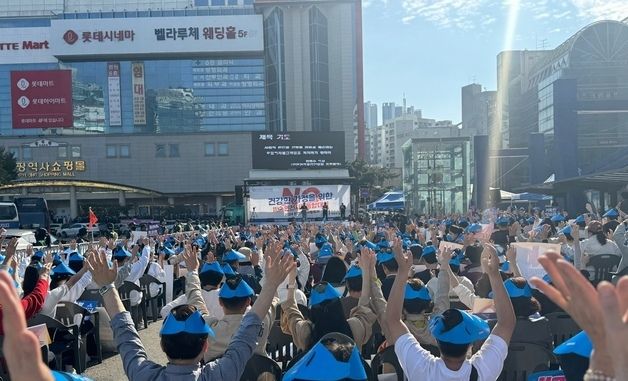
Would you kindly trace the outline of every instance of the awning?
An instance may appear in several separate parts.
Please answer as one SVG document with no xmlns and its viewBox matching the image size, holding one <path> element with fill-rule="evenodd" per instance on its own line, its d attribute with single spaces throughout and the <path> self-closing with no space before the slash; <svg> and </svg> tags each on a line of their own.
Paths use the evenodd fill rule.
<svg viewBox="0 0 628 381">
<path fill-rule="evenodd" d="M 370 204 L 367 207 L 368 210 L 383 211 L 397 211 L 405 209 L 405 198 L 402 192 L 386 192 L 381 198 Z"/>
<path fill-rule="evenodd" d="M 77 180 L 35 180 L 31 181 L 16 181 L 0 187 L 0 191 L 26 188 L 45 187 L 71 187 L 86 188 L 110 191 L 122 191 L 130 193 L 144 194 L 150 196 L 160 196 L 162 193 L 147 189 L 112 183 Z"/>
<path fill-rule="evenodd" d="M 564 192 L 570 188 L 576 187 L 582 189 L 597 189 L 610 191 L 620 189 L 628 184 L 628 165 L 624 167 L 607 171 L 594 173 L 557 181 L 552 178 L 541 184 L 536 184 L 523 187 L 519 190 L 541 193 L 547 193 L 551 194 Z"/>
</svg>

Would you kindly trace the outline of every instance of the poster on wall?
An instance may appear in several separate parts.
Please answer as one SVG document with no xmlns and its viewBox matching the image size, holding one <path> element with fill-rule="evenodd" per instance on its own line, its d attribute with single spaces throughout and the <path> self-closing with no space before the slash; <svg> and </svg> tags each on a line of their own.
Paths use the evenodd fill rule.
<svg viewBox="0 0 628 381">
<path fill-rule="evenodd" d="M 17 129 L 28 128 L 61 128 L 73 126 L 72 87 L 72 75 L 70 70 L 43 70 L 39 71 L 11 71 L 11 95 L 13 128 Z"/>
<path fill-rule="evenodd" d="M 146 107 L 145 96 L 144 73 L 144 65 L 140 62 L 134 62 L 132 65 L 132 76 L 133 98 L 133 109 L 134 125 L 146 125 Z"/>
<path fill-rule="evenodd" d="M 121 107 L 120 84 L 120 62 L 111 62 L 107 64 L 108 90 L 109 118 L 109 126 L 122 126 Z"/>
<path fill-rule="evenodd" d="M 323 220 L 323 207 L 326 202 L 329 210 L 328 220 L 336 220 L 340 219 L 340 205 L 344 204 L 348 212 L 350 209 L 350 185 L 307 185 L 305 186 L 262 186 L 249 188 L 248 216 L 251 222 L 278 222 L 301 218 L 301 206 L 305 203 L 308 209 L 307 214 L 308 220 Z"/>
</svg>

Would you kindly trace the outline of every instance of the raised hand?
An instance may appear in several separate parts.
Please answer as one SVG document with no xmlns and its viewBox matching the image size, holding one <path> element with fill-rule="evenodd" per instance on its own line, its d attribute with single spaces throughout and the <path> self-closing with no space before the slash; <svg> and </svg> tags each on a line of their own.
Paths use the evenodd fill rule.
<svg viewBox="0 0 628 381">
<path fill-rule="evenodd" d="M 402 245 L 401 241 L 398 237 L 393 240 L 393 251 L 394 255 L 399 267 L 398 273 L 407 274 L 409 271 L 413 263 L 413 258 L 412 254 L 408 251 L 404 251 Z"/>
<path fill-rule="evenodd" d="M 43 265 L 39 271 L 40 280 L 41 279 L 48 279 L 50 275 L 50 273 L 52 266 L 52 262 L 48 262 Z"/>
<path fill-rule="evenodd" d="M 3 265 L 4 264 L 9 264 L 10 262 L 13 258 L 16 252 L 18 244 L 18 239 L 14 236 L 9 242 L 6 248 L 5 249 L 5 257 Z M 31 248 L 31 253 L 32 251 L 32 246 Z"/>
<path fill-rule="evenodd" d="M 296 261 L 292 255 L 287 254 L 280 257 L 281 250 L 278 243 L 274 243 L 273 247 L 266 257 L 265 266 L 265 270 L 264 272 L 266 281 L 265 285 L 274 289 L 276 289 L 296 267 Z"/>
<path fill-rule="evenodd" d="M 360 258 L 359 256 L 358 264 L 364 276 L 369 273 L 374 269 L 375 263 L 375 255 L 374 251 L 366 247 L 362 247 L 360 251 Z"/>
<path fill-rule="evenodd" d="M 197 255 L 192 249 L 190 245 L 186 245 L 185 250 L 183 256 L 183 260 L 185 261 L 186 267 L 188 271 L 195 271 L 199 269 L 200 265 L 199 260 Z"/>
<path fill-rule="evenodd" d="M 485 243 L 483 245 L 483 249 L 481 257 L 481 262 L 482 266 L 486 271 L 487 273 L 491 274 L 499 274 L 499 265 L 500 265 L 499 261 L 495 247 L 491 244 Z"/>
<path fill-rule="evenodd" d="M 102 287 L 113 283 L 116 279 L 118 270 L 116 261 L 113 261 L 113 266 L 109 268 L 109 264 L 105 253 L 100 252 L 93 255 L 88 259 L 87 263 L 92 274 L 93 280 L 98 286 Z"/>
<path fill-rule="evenodd" d="M 441 267 L 442 268 L 446 268 L 444 267 L 449 266 L 449 262 L 451 259 L 453 255 L 453 250 L 450 248 L 441 248 L 443 249 L 439 250 L 438 261 Z"/>
</svg>

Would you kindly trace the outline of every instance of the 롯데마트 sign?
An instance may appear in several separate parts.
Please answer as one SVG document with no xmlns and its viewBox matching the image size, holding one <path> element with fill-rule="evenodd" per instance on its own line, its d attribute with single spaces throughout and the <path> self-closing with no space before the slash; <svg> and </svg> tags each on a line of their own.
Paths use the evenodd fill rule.
<svg viewBox="0 0 628 381">
<path fill-rule="evenodd" d="M 75 177 L 78 172 L 86 172 L 86 164 L 84 160 L 69 161 L 67 160 L 59 160 L 61 161 L 31 162 L 17 162 L 16 167 L 18 178 L 37 178 L 60 177 Z"/>
<path fill-rule="evenodd" d="M 294 218 L 300 219 L 300 209 L 304 202 L 308 209 L 307 213 L 308 219 L 321 219 L 323 206 L 327 202 L 329 213 L 328 219 L 338 218 L 340 214 L 339 210 L 342 202 L 350 211 L 350 185 L 314 185 L 312 186 L 270 186 L 250 187 L 249 192 L 249 204 L 248 211 L 250 220 L 260 222 L 284 221 Z"/>
<path fill-rule="evenodd" d="M 13 128 L 50 128 L 73 127 L 72 88 L 72 75 L 70 70 L 42 70 L 40 71 L 11 71 L 12 119 Z"/>
<path fill-rule="evenodd" d="M 276 133 L 261 132 L 252 134 L 252 169 L 273 169 L 273 170 L 307 168 L 314 169 L 321 169 L 339 167 L 343 166 L 345 162 L 345 147 L 344 132 L 288 132 Z"/>
<path fill-rule="evenodd" d="M 121 117 L 121 108 L 120 85 L 120 62 L 111 62 L 107 64 L 108 86 L 109 119 L 109 126 L 121 126 L 122 122 Z"/>
<path fill-rule="evenodd" d="M 220 16 L 161 17 L 149 17 L 140 19 L 134 18 L 106 19 L 52 19 L 51 24 L 51 45 L 53 54 L 58 57 L 77 56 L 104 56 L 111 57 L 125 55 L 147 54 L 154 55 L 169 55 L 185 53 L 254 52 L 263 52 L 263 15 L 226 15 Z"/>
<path fill-rule="evenodd" d="M 146 111 L 144 77 L 144 65 L 140 62 L 134 62 L 132 65 L 132 76 L 133 98 L 133 107 L 134 125 L 146 125 Z"/>
<path fill-rule="evenodd" d="M 55 63 L 59 61 L 53 56 L 50 41 L 50 27 L 34 27 L 32 28 L 2 28 L 2 33 L 0 37 L 0 64 L 39 63 Z"/>
</svg>

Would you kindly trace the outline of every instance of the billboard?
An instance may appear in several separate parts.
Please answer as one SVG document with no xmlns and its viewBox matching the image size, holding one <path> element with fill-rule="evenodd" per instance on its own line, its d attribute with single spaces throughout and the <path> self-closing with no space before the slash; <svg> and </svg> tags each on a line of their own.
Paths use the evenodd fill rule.
<svg viewBox="0 0 628 381">
<path fill-rule="evenodd" d="M 309 169 L 323 169 L 339 167 L 345 165 L 345 153 L 344 132 L 289 132 L 275 133 L 261 132 L 252 134 L 252 169 L 268 169 L 275 170 L 304 168 Z"/>
<path fill-rule="evenodd" d="M 72 88 L 72 75 L 70 70 L 43 70 L 41 71 L 11 71 L 11 96 L 13 128 L 50 128 L 73 127 Z"/>
<path fill-rule="evenodd" d="M 120 62 L 111 62 L 107 64 L 108 92 L 109 116 L 109 126 L 121 126 L 122 124 L 121 106 L 120 85 Z"/>
<path fill-rule="evenodd" d="M 140 23 L 137 18 L 105 19 L 52 19 L 51 24 L 51 42 L 52 52 L 56 57 L 79 56 L 111 56 L 148 54 L 153 55 L 168 55 L 188 53 L 263 52 L 263 15 L 227 15 L 222 16 L 158 17 L 142 18 Z"/>
<path fill-rule="evenodd" d="M 31 28 L 2 28 L 2 37 L 0 43 L 0 64 L 39 63 L 55 63 L 59 61 L 53 56 L 50 41 L 50 28 L 46 27 L 35 27 Z"/>
<path fill-rule="evenodd" d="M 146 106 L 145 97 L 144 74 L 144 65 L 140 62 L 134 62 L 132 65 L 132 77 L 133 99 L 133 109 L 134 125 L 146 125 Z"/>
<path fill-rule="evenodd" d="M 340 215 L 339 209 L 342 202 L 350 211 L 350 185 L 309 185 L 307 186 L 262 186 L 249 188 L 248 216 L 251 222 L 267 222 L 286 221 L 293 218 L 301 219 L 300 208 L 304 202 L 308 208 L 307 215 L 309 220 L 322 219 L 322 209 L 325 202 L 329 209 L 329 219 L 338 219 Z"/>
</svg>

